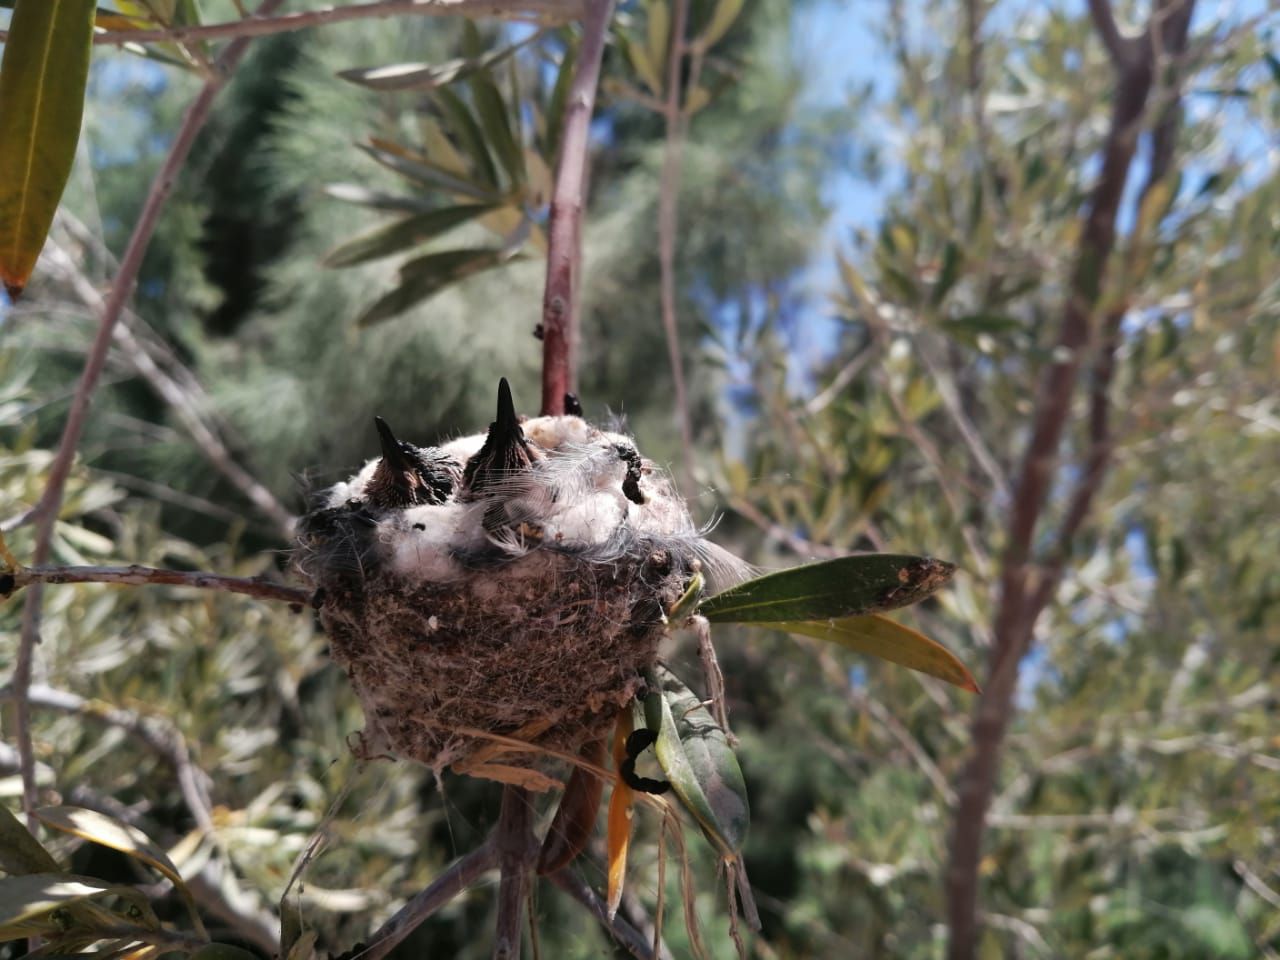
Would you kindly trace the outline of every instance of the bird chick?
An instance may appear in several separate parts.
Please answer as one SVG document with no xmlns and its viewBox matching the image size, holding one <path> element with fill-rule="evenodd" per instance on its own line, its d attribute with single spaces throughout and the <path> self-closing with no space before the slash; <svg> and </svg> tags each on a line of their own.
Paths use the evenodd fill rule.
<svg viewBox="0 0 1280 960">
<path fill-rule="evenodd" d="M 433 449 L 419 447 L 407 442 L 399 441 L 383 418 L 375 417 L 375 423 L 380 439 L 382 455 L 364 489 L 364 496 L 371 508 L 379 510 L 395 510 L 423 504 L 441 504 L 452 494 L 458 471 L 457 462 Z"/>
<path fill-rule="evenodd" d="M 497 417 L 490 425 L 485 441 L 479 451 L 467 461 L 463 477 L 464 490 L 459 499 L 472 500 L 477 499 L 490 489 L 501 486 L 506 481 L 526 471 L 534 462 L 534 453 L 526 440 L 517 415 L 507 378 L 500 378 L 498 392 Z"/>
</svg>

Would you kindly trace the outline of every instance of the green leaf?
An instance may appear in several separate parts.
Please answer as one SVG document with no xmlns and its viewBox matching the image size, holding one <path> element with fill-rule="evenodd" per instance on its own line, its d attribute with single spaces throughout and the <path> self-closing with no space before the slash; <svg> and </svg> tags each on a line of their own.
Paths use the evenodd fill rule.
<svg viewBox="0 0 1280 960">
<path fill-rule="evenodd" d="M 0 278 L 12 299 L 23 291 L 43 247 L 72 166 L 79 137 L 92 45 L 95 4 L 90 0 L 19 0 L 15 7 L 0 69 L 0 208 Z"/>
<path fill-rule="evenodd" d="M 349 240 L 327 254 L 323 261 L 328 267 L 346 267 L 398 253 L 421 244 L 473 219 L 497 208 L 497 204 L 471 204 L 441 208 L 395 221 L 381 226 Z"/>
<path fill-rule="evenodd" d="M 476 109 L 489 146 L 501 163 L 510 184 L 516 185 L 524 182 L 525 174 L 523 150 L 513 135 L 507 105 L 493 78 L 491 70 L 483 69 L 472 74 L 469 83 Z"/>
<path fill-rule="evenodd" d="M 942 645 L 920 633 L 881 615 L 874 614 L 821 621 L 762 623 L 756 625 L 790 633 L 807 636 L 834 643 L 859 653 L 871 656 L 933 676 L 975 693 L 981 692 L 971 673 L 957 657 Z"/>
<path fill-rule="evenodd" d="M 69 806 L 55 806 L 36 809 L 33 814 L 46 826 L 123 853 L 153 868 L 171 882 L 187 907 L 197 931 L 204 936 L 204 929 L 192 895 L 177 867 L 163 850 L 138 828 L 93 810 Z"/>
<path fill-rule="evenodd" d="M 696 695 L 668 670 L 659 665 L 645 672 L 649 691 L 645 701 L 646 726 L 658 734 L 655 749 L 658 761 L 676 794 L 716 849 L 726 858 L 735 859 L 744 845 L 750 819 L 745 783 L 738 762 L 725 734 Z"/>
<path fill-rule="evenodd" d="M 376 67 L 350 69 L 337 72 L 338 77 L 368 88 L 384 91 L 429 91 L 465 78 L 476 71 L 493 67 L 502 63 L 522 48 L 540 39 L 545 31 L 539 30 L 519 42 L 481 56 L 458 58 L 433 65 L 419 62 L 392 64 Z"/>
<path fill-rule="evenodd" d="M 438 208 L 435 203 L 425 198 L 390 194 L 372 190 L 361 185 L 346 183 L 335 183 L 324 186 L 323 193 L 335 199 L 375 209 L 408 213 L 428 213 Z"/>
<path fill-rule="evenodd" d="M 947 294 L 954 285 L 959 276 L 963 258 L 957 244 L 949 240 L 944 250 L 943 259 L 938 278 L 934 284 L 931 294 L 931 304 L 936 307 L 941 304 Z"/>
<path fill-rule="evenodd" d="M 745 0 L 718 0 L 708 24 L 697 41 L 704 51 L 715 45 L 728 31 L 736 20 L 744 7 Z"/>
<path fill-rule="evenodd" d="M 440 108 L 449 129 L 458 140 L 464 152 L 469 155 L 479 176 L 487 186 L 496 188 L 498 184 L 497 171 L 483 134 L 471 110 L 457 95 L 447 88 L 435 90 L 434 99 Z"/>
<path fill-rule="evenodd" d="M 927 557 L 885 554 L 866 554 L 810 564 L 770 574 L 738 585 L 703 601 L 698 612 L 714 622 L 771 622 L 821 620 L 887 611 L 919 602 L 947 583 L 954 573 L 955 565 Z"/>
<path fill-rule="evenodd" d="M 0 804 L 0 871 L 12 875 L 20 875 L 38 873 L 56 873 L 60 868 L 56 861 L 6 806 Z"/>
<path fill-rule="evenodd" d="M 452 284 L 510 259 L 510 255 L 502 250 L 482 248 L 453 250 L 429 254 L 409 261 L 400 268 L 400 283 L 391 291 L 376 301 L 361 314 L 356 323 L 362 327 L 369 326 L 395 316 L 437 293 Z"/>
<path fill-rule="evenodd" d="M 410 179 L 463 196 L 482 201 L 493 201 L 495 197 L 493 191 L 476 185 L 443 169 L 422 161 L 407 158 L 380 147 L 360 144 L 359 149 L 371 156 L 375 161 Z"/>
<path fill-rule="evenodd" d="M 647 50 L 648 58 L 658 76 L 665 76 L 671 28 L 670 10 L 665 0 L 649 0 L 647 7 Z"/>
<path fill-rule="evenodd" d="M 0 939 L 10 940 L 28 937 L 32 930 L 9 930 L 38 921 L 52 910 L 89 899 L 110 895 L 140 895 L 132 888 L 109 884 L 95 879 L 62 872 L 47 872 L 0 878 Z"/>
<path fill-rule="evenodd" d="M 699 572 L 695 572 L 691 578 L 686 589 L 674 603 L 666 615 L 669 622 L 678 624 L 694 613 L 704 591 L 705 583 L 703 575 Z"/>
</svg>

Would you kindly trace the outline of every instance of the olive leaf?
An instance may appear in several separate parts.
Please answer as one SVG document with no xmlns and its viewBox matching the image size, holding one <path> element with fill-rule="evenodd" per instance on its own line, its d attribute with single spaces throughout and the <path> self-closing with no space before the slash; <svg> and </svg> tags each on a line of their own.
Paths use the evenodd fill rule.
<svg viewBox="0 0 1280 960">
<path fill-rule="evenodd" d="M 96 6 L 92 0 L 19 0 L 14 9 L 0 67 L 0 210 L 0 278 L 11 298 L 16 298 L 25 287 L 43 247 L 72 167 L 78 142 L 92 47 L 92 36 Z"/>
<path fill-rule="evenodd" d="M 646 726 L 657 733 L 655 750 L 659 763 L 684 807 L 694 818 L 712 844 L 726 859 L 737 859 L 744 843 L 749 824 L 749 809 L 745 784 L 738 762 L 725 734 L 696 695 L 666 668 L 659 665 L 645 672 L 649 690 L 644 703 Z"/>
<path fill-rule="evenodd" d="M 498 204 L 468 204 L 444 207 L 413 215 L 380 226 L 341 244 L 326 255 L 323 261 L 329 267 L 347 267 L 399 253 L 419 245 L 497 208 Z"/>
<path fill-rule="evenodd" d="M 954 574 L 955 565 L 928 557 L 870 553 L 800 566 L 750 580 L 710 597 L 699 605 L 698 612 L 714 622 L 770 623 L 819 620 L 883 612 L 922 601 L 948 582 Z"/>
<path fill-rule="evenodd" d="M 761 623 L 756 625 L 831 642 L 859 653 L 871 656 L 933 676 L 975 693 L 981 692 L 971 673 L 953 653 L 937 642 L 914 630 L 883 616 L 874 614 L 820 621 Z"/>
</svg>

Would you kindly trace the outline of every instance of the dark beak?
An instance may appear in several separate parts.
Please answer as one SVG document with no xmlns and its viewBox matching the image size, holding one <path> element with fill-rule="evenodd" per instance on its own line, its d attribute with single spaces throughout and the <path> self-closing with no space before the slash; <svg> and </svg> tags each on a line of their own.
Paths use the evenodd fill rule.
<svg viewBox="0 0 1280 960">
<path fill-rule="evenodd" d="M 397 440 L 387 422 L 379 416 L 375 416 L 374 421 L 379 435 L 382 455 L 384 461 L 390 469 L 396 472 L 405 472 L 413 468 L 403 450 L 401 443 Z"/>
<path fill-rule="evenodd" d="M 474 494 L 507 476 L 527 468 L 532 460 L 515 409 L 508 381 L 503 377 L 499 382 L 497 413 L 496 419 L 491 424 L 484 445 L 467 463 L 464 479 L 470 493 Z"/>
</svg>

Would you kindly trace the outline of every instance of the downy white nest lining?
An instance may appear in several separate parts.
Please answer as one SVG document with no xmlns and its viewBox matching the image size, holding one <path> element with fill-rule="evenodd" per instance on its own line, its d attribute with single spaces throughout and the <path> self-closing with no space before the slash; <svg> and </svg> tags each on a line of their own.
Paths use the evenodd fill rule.
<svg viewBox="0 0 1280 960">
<path fill-rule="evenodd" d="M 312 585 L 333 658 L 347 671 L 367 718 L 360 750 L 370 755 L 386 752 L 422 762 L 438 773 L 447 767 L 485 775 L 479 764 L 535 765 L 538 755 L 506 749 L 489 735 L 500 734 L 545 747 L 572 750 L 607 731 L 616 715 L 643 687 L 641 672 L 655 661 L 668 610 L 700 568 L 720 581 L 737 579 L 736 560 L 704 539 L 667 476 L 639 454 L 631 437 L 595 428 L 576 415 L 518 418 L 506 380 L 499 384 L 497 417 L 486 432 L 425 449 L 396 439 L 384 420 L 376 419 L 383 453 L 351 478 L 332 487 L 301 523 L 296 567 Z"/>
</svg>

